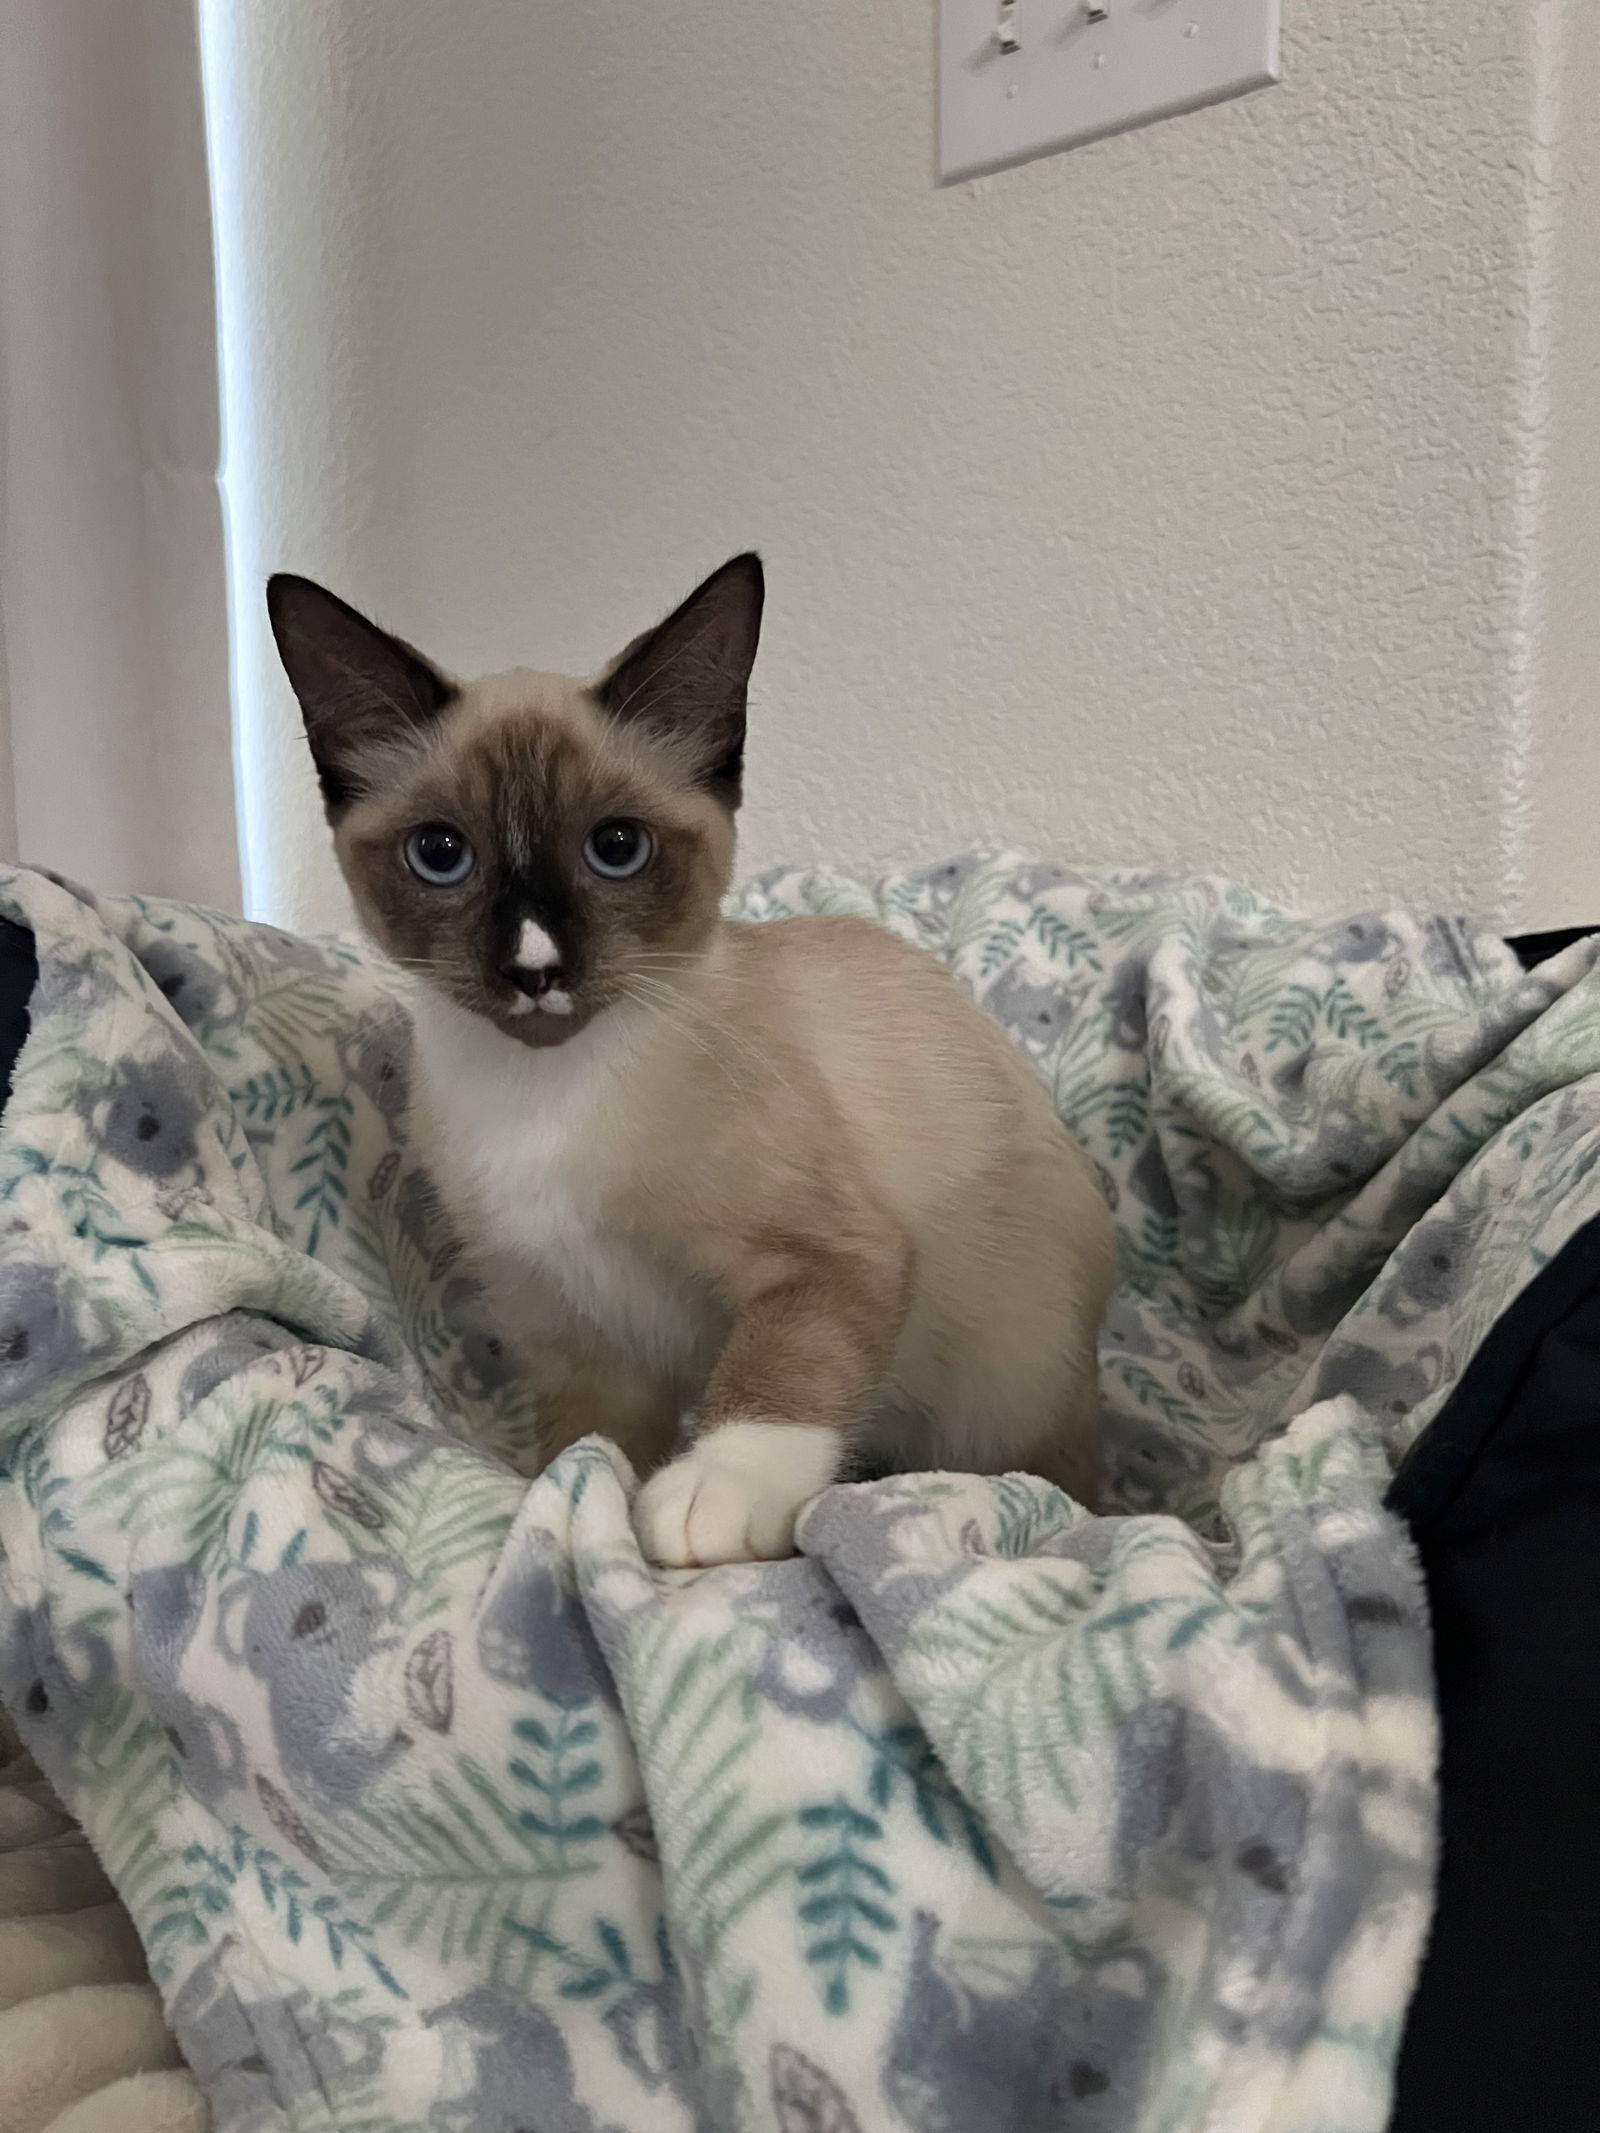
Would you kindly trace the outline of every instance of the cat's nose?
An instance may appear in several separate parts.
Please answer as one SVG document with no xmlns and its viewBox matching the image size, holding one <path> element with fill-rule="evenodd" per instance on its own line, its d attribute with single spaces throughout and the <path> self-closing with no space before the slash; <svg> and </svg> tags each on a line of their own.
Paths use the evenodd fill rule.
<svg viewBox="0 0 1600 2133">
<path fill-rule="evenodd" d="M 538 1000 L 558 986 L 563 974 L 559 963 L 553 963 L 537 968 L 528 968 L 516 962 L 508 967 L 503 974 L 508 982 L 529 1000 Z"/>
<path fill-rule="evenodd" d="M 519 930 L 512 959 L 503 973 L 508 982 L 529 999 L 537 1000 L 561 984 L 563 973 L 559 949 L 549 934 L 533 920 L 525 920 Z"/>
</svg>

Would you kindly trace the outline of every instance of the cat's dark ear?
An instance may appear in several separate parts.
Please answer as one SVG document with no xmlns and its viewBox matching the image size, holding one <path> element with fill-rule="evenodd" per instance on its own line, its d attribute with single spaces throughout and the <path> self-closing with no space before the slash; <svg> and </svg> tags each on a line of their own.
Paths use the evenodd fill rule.
<svg viewBox="0 0 1600 2133">
<path fill-rule="evenodd" d="M 374 745 L 426 726 L 454 699 L 456 688 L 417 653 L 316 583 L 290 574 L 276 574 L 268 580 L 266 605 L 280 656 L 301 708 L 307 736 L 329 814 L 336 815 L 361 792 L 360 760 Z"/>
<path fill-rule="evenodd" d="M 600 704 L 612 717 L 651 731 L 682 752 L 697 778 L 731 806 L 738 805 L 746 720 L 748 684 L 757 649 L 764 598 L 764 572 L 758 555 L 748 553 L 735 557 L 710 576 L 665 621 L 632 644 L 598 684 Z"/>
</svg>

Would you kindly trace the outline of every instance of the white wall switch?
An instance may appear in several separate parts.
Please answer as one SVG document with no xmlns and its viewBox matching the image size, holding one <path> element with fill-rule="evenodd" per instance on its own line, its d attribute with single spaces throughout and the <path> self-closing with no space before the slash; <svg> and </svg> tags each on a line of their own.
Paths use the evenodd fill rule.
<svg viewBox="0 0 1600 2133">
<path fill-rule="evenodd" d="M 1278 80 L 1280 0 L 940 0 L 940 178 L 950 183 L 1242 94 Z"/>
</svg>

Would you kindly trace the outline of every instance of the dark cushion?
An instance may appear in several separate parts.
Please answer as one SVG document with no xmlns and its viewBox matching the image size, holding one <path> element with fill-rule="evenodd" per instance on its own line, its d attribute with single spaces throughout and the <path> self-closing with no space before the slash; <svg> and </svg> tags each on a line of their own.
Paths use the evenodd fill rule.
<svg viewBox="0 0 1600 2133">
<path fill-rule="evenodd" d="M 1499 1320 L 1450 1400 L 1398 1472 L 1389 1501 L 1408 1521 L 1419 1549 L 1431 1603 L 1442 1738 L 1440 1875 L 1435 1920 L 1404 2037 L 1391 2133 L 1586 2133 L 1600 2125 L 1600 1389 L 1600 1220 L 1580 1232 Z"/>
<path fill-rule="evenodd" d="M 37 980 L 38 968 L 33 934 L 27 929 L 0 918 L 0 1112 L 9 1096 L 15 1060 L 29 1032 L 29 1003 Z"/>
<path fill-rule="evenodd" d="M 1524 970 L 1530 970 L 1576 942 L 1590 938 L 1599 928 L 1588 926 L 1532 933 L 1511 937 L 1508 944 L 1518 956 Z"/>
</svg>

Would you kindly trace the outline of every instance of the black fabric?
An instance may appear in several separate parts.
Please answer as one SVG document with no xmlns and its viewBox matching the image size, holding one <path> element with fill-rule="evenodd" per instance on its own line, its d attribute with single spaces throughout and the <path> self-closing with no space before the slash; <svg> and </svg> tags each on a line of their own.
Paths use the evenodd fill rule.
<svg viewBox="0 0 1600 2133">
<path fill-rule="evenodd" d="M 1586 926 L 1514 936 L 1507 943 L 1518 956 L 1524 970 L 1531 970 L 1573 943 L 1590 938 L 1600 927 Z"/>
<path fill-rule="evenodd" d="M 39 972 L 32 932 L 8 920 L 0 919 L 0 1113 L 9 1098 L 14 1064 L 29 1030 L 29 1004 Z"/>
<path fill-rule="evenodd" d="M 1419 1548 L 1432 1607 L 1442 1737 L 1440 1878 L 1435 1922 L 1403 2040 L 1392 2133 L 1591 2133 L 1600 2123 L 1600 1220 L 1589 1224 L 1527 1288 L 1485 1341 L 1456 1392 L 1398 1472 L 1389 1502 L 1409 1523 Z"/>
</svg>

